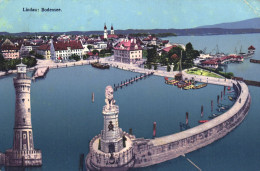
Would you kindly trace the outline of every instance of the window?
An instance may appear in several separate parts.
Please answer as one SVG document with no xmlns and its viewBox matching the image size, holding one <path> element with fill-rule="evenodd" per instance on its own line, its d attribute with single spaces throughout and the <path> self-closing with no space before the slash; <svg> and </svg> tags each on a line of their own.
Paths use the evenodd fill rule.
<svg viewBox="0 0 260 171">
<path fill-rule="evenodd" d="M 28 108 L 28 112 L 30 112 L 30 108 Z"/>
<path fill-rule="evenodd" d="M 22 99 L 22 102 L 26 101 L 24 100 L 26 99 Z"/>
</svg>

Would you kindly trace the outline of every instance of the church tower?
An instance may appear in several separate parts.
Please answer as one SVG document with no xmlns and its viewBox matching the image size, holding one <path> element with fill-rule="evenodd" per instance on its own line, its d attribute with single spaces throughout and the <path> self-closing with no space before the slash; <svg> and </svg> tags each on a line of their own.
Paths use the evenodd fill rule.
<svg viewBox="0 0 260 171">
<path fill-rule="evenodd" d="M 111 35 L 114 35 L 114 31 L 113 24 L 111 24 Z"/>
<path fill-rule="evenodd" d="M 30 93 L 31 79 L 26 76 L 26 65 L 22 64 L 17 65 L 17 76 L 13 80 L 16 94 L 15 113 L 14 135 L 13 138 L 13 145 L 12 149 L 8 149 L 5 154 L 5 166 L 42 166 L 42 155 L 40 150 L 35 150 L 34 147 L 32 127 L 31 120 L 31 112 Z"/>
<path fill-rule="evenodd" d="M 119 152 L 122 148 L 123 150 L 123 132 L 121 128 L 119 128 L 118 121 L 119 106 L 115 105 L 115 101 L 113 98 L 113 89 L 111 86 L 107 86 L 105 92 L 106 99 L 105 100 L 106 104 L 103 108 L 104 126 L 104 128 L 101 133 L 101 151 L 105 152 L 106 153 L 110 153 Z"/>
<path fill-rule="evenodd" d="M 105 22 L 104 27 L 104 39 L 107 39 L 108 35 L 106 24 Z"/>
</svg>

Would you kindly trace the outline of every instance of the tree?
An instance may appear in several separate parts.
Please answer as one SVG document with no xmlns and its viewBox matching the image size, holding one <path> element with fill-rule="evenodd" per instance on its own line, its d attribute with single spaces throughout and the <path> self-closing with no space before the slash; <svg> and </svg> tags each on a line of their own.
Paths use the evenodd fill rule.
<svg viewBox="0 0 260 171">
<path fill-rule="evenodd" d="M 92 51 L 93 54 L 99 53 L 99 51 L 95 49 L 95 50 Z"/>
<path fill-rule="evenodd" d="M 44 59 L 44 56 L 39 54 L 37 54 L 36 53 L 35 58 L 40 59 Z"/>
<path fill-rule="evenodd" d="M 28 66 L 26 67 L 34 67 L 37 63 L 37 62 L 36 58 L 34 58 L 29 56 L 24 58 L 23 58 L 22 62 L 26 65 Z M 18 63 L 16 65 L 20 63 L 18 61 Z"/>
<path fill-rule="evenodd" d="M 154 70 L 157 70 L 157 66 L 158 65 L 154 64 Z"/>
<path fill-rule="evenodd" d="M 157 47 L 155 46 L 149 46 L 147 52 L 147 62 L 154 62 L 157 56 Z"/>
<path fill-rule="evenodd" d="M 79 61 L 80 60 L 80 56 L 75 54 L 72 54 L 69 58 L 70 60 L 74 60 Z"/>
<path fill-rule="evenodd" d="M 89 55 L 83 55 L 83 60 L 87 60 L 85 59 L 89 58 Z"/>
<path fill-rule="evenodd" d="M 35 55 L 35 51 L 33 50 L 29 52 L 29 55 Z"/>
<path fill-rule="evenodd" d="M 89 50 L 92 49 L 92 45 L 88 45 L 87 47 Z"/>
</svg>

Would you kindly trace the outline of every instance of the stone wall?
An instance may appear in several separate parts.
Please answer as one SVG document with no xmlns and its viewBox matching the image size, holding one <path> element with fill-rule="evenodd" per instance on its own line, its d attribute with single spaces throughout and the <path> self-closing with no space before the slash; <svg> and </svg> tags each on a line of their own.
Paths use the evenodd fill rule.
<svg viewBox="0 0 260 171">
<path fill-rule="evenodd" d="M 134 167 L 144 167 L 156 164 L 175 158 L 203 147 L 223 137 L 241 123 L 244 118 L 248 112 L 251 103 L 251 99 L 248 88 L 245 83 L 241 82 L 233 85 L 234 89 L 237 93 L 238 97 L 234 105 L 226 112 L 220 116 L 213 119 L 208 122 L 182 132 L 163 137 L 152 139 L 153 140 L 138 139 L 134 141 L 134 145 L 135 163 Z"/>
</svg>

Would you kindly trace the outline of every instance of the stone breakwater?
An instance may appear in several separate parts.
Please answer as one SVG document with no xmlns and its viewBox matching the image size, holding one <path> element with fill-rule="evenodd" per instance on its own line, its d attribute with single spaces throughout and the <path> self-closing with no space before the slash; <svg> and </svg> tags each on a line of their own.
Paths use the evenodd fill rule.
<svg viewBox="0 0 260 171">
<path fill-rule="evenodd" d="M 135 156 L 135 161 L 134 168 L 145 167 L 160 163 L 169 160 L 176 158 L 187 153 L 191 152 L 208 145 L 221 138 L 228 134 L 232 130 L 239 125 L 248 113 L 251 102 L 251 97 L 247 85 L 243 82 L 237 82 L 233 83 L 233 87 L 237 94 L 237 99 L 234 105 L 228 111 L 204 124 L 195 127 L 182 132 L 158 138 L 152 139 L 137 139 L 133 141 L 133 152 Z"/>
</svg>

